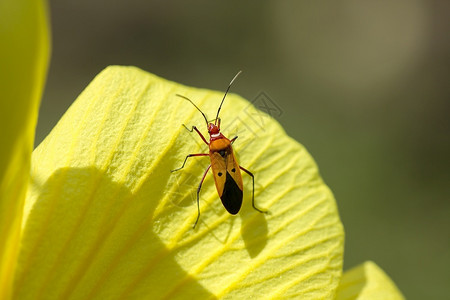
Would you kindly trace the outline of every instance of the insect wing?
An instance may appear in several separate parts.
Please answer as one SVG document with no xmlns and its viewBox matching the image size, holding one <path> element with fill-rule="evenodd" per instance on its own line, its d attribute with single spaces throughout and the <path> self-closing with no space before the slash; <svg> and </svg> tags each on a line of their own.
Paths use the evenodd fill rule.
<svg viewBox="0 0 450 300">
<path fill-rule="evenodd" d="M 211 153 L 211 165 L 217 190 L 224 206 L 229 213 L 234 215 L 238 213 L 242 205 L 243 191 L 243 184 L 239 166 L 233 153 L 231 146 L 225 149 L 225 155 L 223 156 L 218 152 Z"/>
</svg>

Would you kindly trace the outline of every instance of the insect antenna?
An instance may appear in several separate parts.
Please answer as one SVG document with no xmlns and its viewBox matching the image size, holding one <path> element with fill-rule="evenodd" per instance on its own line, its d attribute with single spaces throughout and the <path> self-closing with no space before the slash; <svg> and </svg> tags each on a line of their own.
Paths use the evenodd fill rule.
<svg viewBox="0 0 450 300">
<path fill-rule="evenodd" d="M 218 109 L 217 114 L 215 120 L 215 126 L 217 123 L 217 119 L 218 119 L 221 108 L 227 94 L 230 89 L 230 88 L 234 81 L 242 72 L 243 71 L 239 71 L 234 77 L 231 81 L 226 91 L 222 100 Z"/>
<path fill-rule="evenodd" d="M 208 122 L 206 116 L 193 101 L 186 97 L 182 95 L 178 94 L 175 95 L 179 97 L 180 97 L 190 102 L 203 116 L 205 120 L 207 126 L 208 128 Z"/>
</svg>

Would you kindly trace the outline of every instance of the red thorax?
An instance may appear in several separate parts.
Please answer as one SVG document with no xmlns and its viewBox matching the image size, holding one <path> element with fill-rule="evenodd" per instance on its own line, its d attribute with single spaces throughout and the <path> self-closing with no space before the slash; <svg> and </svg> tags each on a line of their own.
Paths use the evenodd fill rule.
<svg viewBox="0 0 450 300">
<path fill-rule="evenodd" d="M 212 141 L 223 138 L 225 137 L 220 132 L 220 127 L 212 123 L 209 123 L 208 128 L 208 132 L 210 136 L 210 141 Z"/>
</svg>

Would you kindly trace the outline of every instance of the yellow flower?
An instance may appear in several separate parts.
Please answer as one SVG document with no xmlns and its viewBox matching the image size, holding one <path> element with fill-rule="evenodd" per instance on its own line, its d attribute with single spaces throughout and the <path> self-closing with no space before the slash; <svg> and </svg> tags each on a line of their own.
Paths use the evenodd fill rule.
<svg viewBox="0 0 450 300">
<path fill-rule="evenodd" d="M 8 299 L 11 295 L 11 289 L 14 272 L 17 262 L 18 248 L 20 244 L 20 234 L 23 206 L 28 180 L 31 153 L 33 148 L 35 129 L 39 104 L 47 68 L 49 54 L 48 27 L 46 15 L 46 7 L 42 1 L 8 0 L 1 0 L 0 5 L 0 127 L 1 132 L 0 153 L 0 299 Z"/>
<path fill-rule="evenodd" d="M 196 135 L 185 130 L 181 124 L 196 125 L 204 132 L 202 116 L 187 102 L 174 95 L 179 94 L 189 97 L 209 115 L 215 114 L 223 93 L 188 87 L 162 79 L 133 67 L 110 67 L 99 74 L 74 103 L 46 139 L 31 153 L 39 98 L 42 90 L 48 51 L 47 26 L 42 2 L 8 1 L 22 4 L 20 12 L 31 10 L 25 19 L 33 25 L 23 33 L 34 44 L 25 51 L 1 48 L 4 54 L 27 58 L 26 68 L 11 64 L 12 79 L 2 70 L 2 93 L 8 97 L 1 100 L 3 150 L 1 160 L 0 238 L 3 246 L 0 250 L 0 299 L 194 299 L 215 298 L 233 299 L 264 298 L 341 299 L 374 299 L 373 295 L 388 294 L 401 300 L 401 295 L 383 273 L 372 264 L 366 264 L 364 270 L 350 273 L 341 280 L 344 234 L 333 196 L 320 177 L 314 161 L 302 146 L 287 136 L 278 123 L 237 95 L 229 95 L 221 113 L 223 132 L 227 135 L 238 134 L 239 138 L 233 145 L 241 165 L 254 172 L 256 179 L 255 201 L 258 207 L 268 210 L 270 214 L 257 213 L 251 206 L 251 179 L 244 176 L 244 206 L 237 216 L 230 216 L 222 207 L 211 176 L 205 180 L 200 199 L 201 217 L 196 229 L 191 229 L 196 218 L 195 189 L 209 158 L 192 158 L 181 172 L 173 173 L 169 170 L 179 167 L 187 154 L 208 151 Z"/>
<path fill-rule="evenodd" d="M 202 117 L 191 104 L 174 95 L 181 94 L 195 100 L 205 112 L 214 114 L 224 93 L 186 87 L 157 77 L 133 67 L 109 67 L 94 80 L 69 109 L 51 133 L 33 153 L 31 175 L 33 184 L 26 199 L 24 232 L 16 280 L 18 298 L 37 299 L 36 295 L 62 299 L 75 298 L 141 298 L 147 295 L 149 299 L 194 297 L 245 298 L 258 295 L 272 298 L 304 295 L 316 298 L 332 298 L 337 287 L 342 269 L 343 232 L 332 194 L 322 181 L 315 164 L 304 148 L 286 135 L 276 122 L 236 95 L 229 95 L 221 113 L 223 133 L 232 134 L 236 126 L 239 139 L 233 144 L 241 164 L 256 173 L 256 199 L 258 206 L 271 211 L 267 216 L 251 209 L 251 179 L 245 177 L 244 207 L 238 216 L 230 216 L 221 205 L 211 177 L 207 177 L 201 195 L 201 217 L 196 229 L 191 228 L 198 214 L 193 196 L 208 158 L 192 158 L 183 170 L 176 173 L 169 172 L 181 164 L 187 154 L 207 151 L 206 145 L 199 143 L 198 135 L 190 134 L 181 124 L 204 124 Z M 239 131 L 245 126 L 249 127 L 247 131 Z"/>
<path fill-rule="evenodd" d="M 399 300 L 404 299 L 401 293 L 390 279 L 375 263 L 369 261 L 348 271 L 342 277 L 337 293 L 337 299 L 340 300 L 367 299 Z"/>
</svg>

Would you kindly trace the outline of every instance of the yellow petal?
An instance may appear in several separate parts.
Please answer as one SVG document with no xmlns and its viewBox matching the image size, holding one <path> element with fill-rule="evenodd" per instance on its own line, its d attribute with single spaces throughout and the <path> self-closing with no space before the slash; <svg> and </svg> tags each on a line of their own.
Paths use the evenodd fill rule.
<svg viewBox="0 0 450 300">
<path fill-rule="evenodd" d="M 244 207 L 237 216 L 232 216 L 225 211 L 217 194 L 211 174 L 205 178 L 200 198 L 201 217 L 196 229 L 192 229 L 197 213 L 195 193 L 204 170 L 209 163 L 209 157 L 194 157 L 189 159 L 184 169 L 174 173 L 169 171 L 180 166 L 188 153 L 206 153 L 208 149 L 195 132 L 191 133 L 181 125 L 197 125 L 205 135 L 205 123 L 200 113 L 187 101 L 175 96 L 179 94 L 189 97 L 213 119 L 223 93 L 191 88 L 162 79 L 133 67 L 109 67 L 99 75 L 79 97 L 51 133 L 33 153 L 32 168 L 33 188 L 26 199 L 26 218 L 16 286 L 18 299 L 156 299 L 223 298 L 276 297 L 333 298 L 341 275 L 343 244 L 343 231 L 332 194 L 322 181 L 315 164 L 305 149 L 286 135 L 278 123 L 255 109 L 250 103 L 236 95 L 228 95 L 221 113 L 223 134 L 230 136 L 240 135 L 233 146 L 242 166 L 252 171 L 256 179 L 255 202 L 258 207 L 269 210 L 270 214 L 261 214 L 251 208 L 251 179 L 244 173 Z"/>
<path fill-rule="evenodd" d="M 368 261 L 348 271 L 346 271 L 342 277 L 338 290 L 337 297 L 338 300 L 346 300 L 359 299 L 370 300 L 374 299 L 387 300 L 400 300 L 405 298 L 391 280 L 375 263 Z"/>
<path fill-rule="evenodd" d="M 28 181 L 31 153 L 33 148 L 34 136 L 39 104 L 46 74 L 49 54 L 48 26 L 46 16 L 46 1 L 4 0 L 0 2 L 0 146 L 0 280 L 0 299 L 9 299 L 11 295 L 11 290 L 18 252 L 23 205 Z"/>
</svg>

